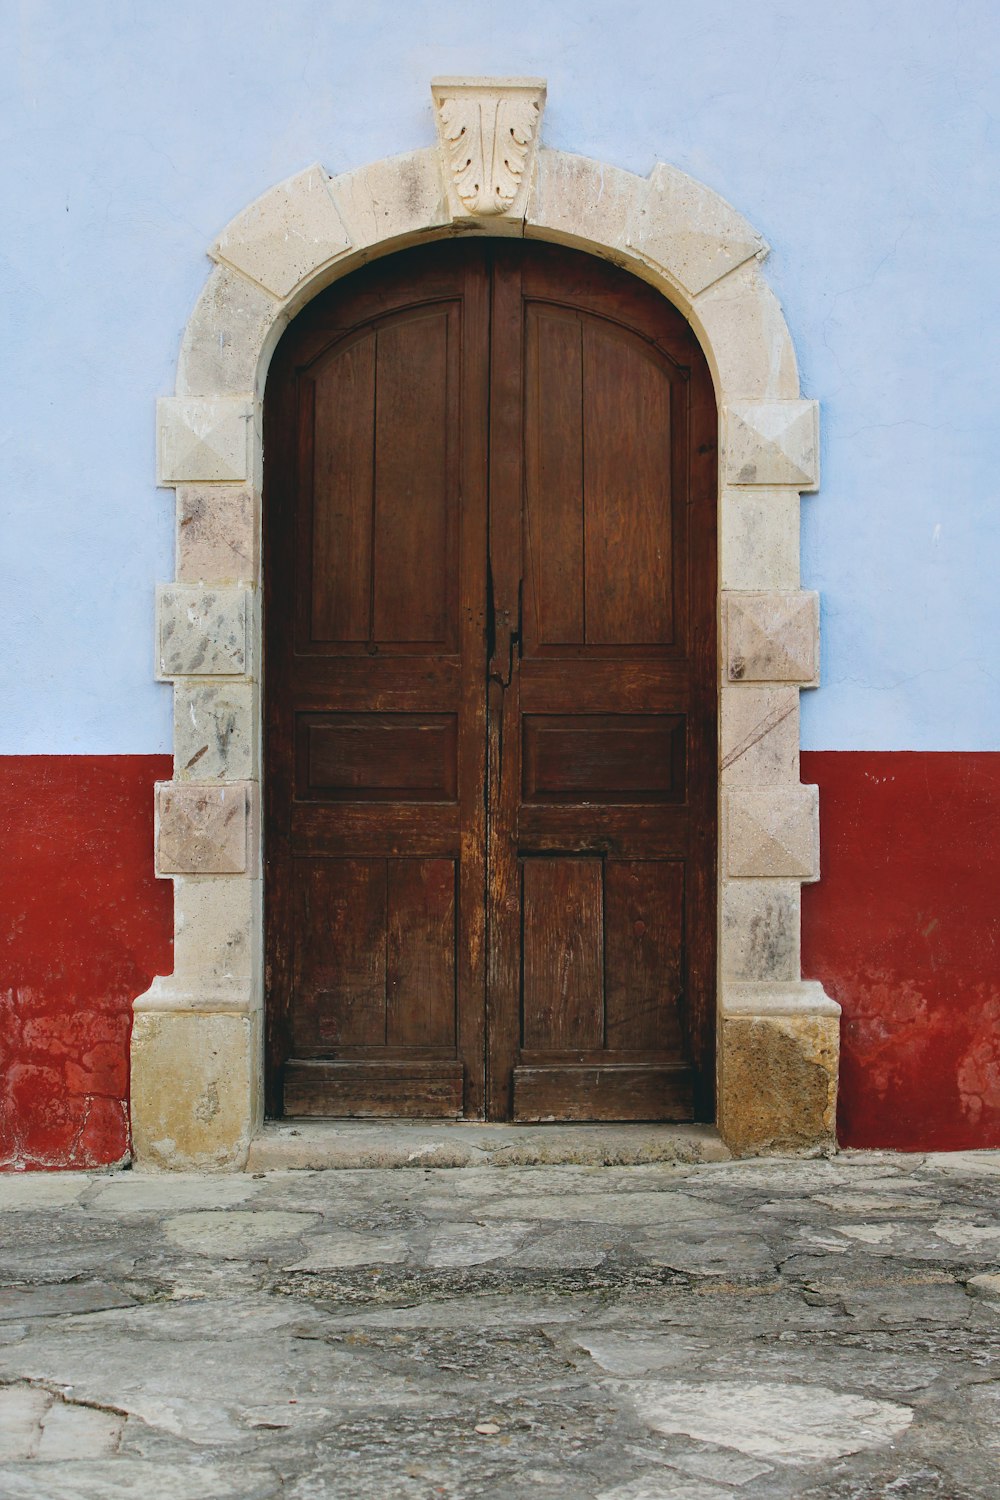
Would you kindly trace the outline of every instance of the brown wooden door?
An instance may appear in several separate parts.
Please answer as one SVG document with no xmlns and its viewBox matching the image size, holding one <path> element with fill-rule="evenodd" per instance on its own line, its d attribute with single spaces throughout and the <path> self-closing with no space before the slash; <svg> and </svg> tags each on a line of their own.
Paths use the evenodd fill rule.
<svg viewBox="0 0 1000 1500">
<path fill-rule="evenodd" d="M 668 303 L 636 279 L 572 250 L 479 240 L 430 246 L 374 264 L 317 298 L 286 333 L 272 366 L 265 405 L 265 869 L 269 1111 L 280 1114 L 479 1116 L 497 1119 L 677 1119 L 711 1117 L 715 904 L 715 409 L 708 369 L 688 325 Z"/>
</svg>

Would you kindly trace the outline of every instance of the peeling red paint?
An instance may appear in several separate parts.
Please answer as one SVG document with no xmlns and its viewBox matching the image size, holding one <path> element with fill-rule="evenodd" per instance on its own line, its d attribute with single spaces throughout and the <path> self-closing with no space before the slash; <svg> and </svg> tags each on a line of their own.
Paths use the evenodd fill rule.
<svg viewBox="0 0 1000 1500">
<path fill-rule="evenodd" d="M 153 976 L 172 969 L 172 891 L 169 883 L 154 878 L 152 852 L 153 780 L 170 777 L 168 756 L 38 756 L 0 758 L 0 1109 L 0 1168 L 94 1167 L 119 1160 L 128 1153 L 128 1058 L 132 999 L 147 988 Z"/>
<path fill-rule="evenodd" d="M 912 1150 L 1000 1147 L 1000 753 L 813 752 L 802 755 L 802 779 L 820 786 L 822 879 L 803 891 L 803 973 L 820 980 L 843 1008 L 839 1134 L 842 1144 Z"/>
</svg>

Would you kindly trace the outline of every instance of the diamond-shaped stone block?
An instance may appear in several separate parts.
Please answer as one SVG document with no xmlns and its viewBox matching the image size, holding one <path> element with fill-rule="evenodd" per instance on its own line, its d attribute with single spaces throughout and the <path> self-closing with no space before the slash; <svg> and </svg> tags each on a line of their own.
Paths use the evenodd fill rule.
<svg viewBox="0 0 1000 1500">
<path fill-rule="evenodd" d="M 725 456 L 725 476 L 728 483 L 754 485 L 793 485 L 802 490 L 813 490 L 819 487 L 819 450 L 818 403 L 810 400 L 733 401 L 724 408 Z"/>
<path fill-rule="evenodd" d="M 728 273 L 752 257 L 763 258 L 768 248 L 765 241 L 735 209 L 713 191 L 671 166 L 659 163 L 651 174 L 648 193 L 628 232 L 628 243 L 646 259 L 659 267 L 693 297 Z"/>
<path fill-rule="evenodd" d="M 791 682 L 814 686 L 818 680 L 819 598 L 813 591 L 778 592 L 727 593 L 723 596 L 725 616 L 726 674 L 730 682 L 751 681 Z"/>
<path fill-rule="evenodd" d="M 212 398 L 161 398 L 157 404 L 157 482 L 164 486 L 201 482 L 243 482 L 248 478 L 249 440 L 253 404 L 250 395 Z"/>
<path fill-rule="evenodd" d="M 793 878 L 809 882 L 819 878 L 818 787 L 795 785 L 748 790 L 730 790 L 725 797 L 726 869 L 731 878 Z"/>
<path fill-rule="evenodd" d="M 250 864 L 250 818 L 252 787 L 246 782 L 212 786 L 182 785 L 171 783 L 157 783 L 157 821 L 156 864 L 157 874 L 231 874 L 248 872 Z"/>
<path fill-rule="evenodd" d="M 226 262 L 281 299 L 287 297 L 305 278 L 351 248 L 351 240 L 331 194 L 329 176 L 318 163 L 270 189 L 231 222 L 208 251 L 214 260 Z"/>
<path fill-rule="evenodd" d="M 162 586 L 157 595 L 158 643 L 157 676 L 165 679 L 187 676 L 243 676 L 249 671 L 248 625 L 249 597 L 246 589 Z"/>
</svg>

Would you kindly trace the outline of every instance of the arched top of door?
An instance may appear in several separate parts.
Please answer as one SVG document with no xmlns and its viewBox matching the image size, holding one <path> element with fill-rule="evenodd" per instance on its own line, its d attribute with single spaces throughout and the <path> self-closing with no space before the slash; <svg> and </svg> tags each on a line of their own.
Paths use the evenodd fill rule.
<svg viewBox="0 0 1000 1500">
<path fill-rule="evenodd" d="M 175 397 L 160 402 L 159 483 L 247 481 L 257 477 L 252 434 L 270 358 L 287 323 L 317 293 L 364 262 L 407 246 L 459 234 L 522 236 L 574 246 L 612 261 L 652 284 L 680 309 L 696 332 L 712 372 L 721 419 L 722 483 L 787 486 L 807 491 L 818 487 L 818 418 L 816 402 L 800 400 L 797 363 L 782 309 L 760 271 L 768 246 L 745 218 L 711 190 L 668 164 L 658 164 L 647 179 L 599 161 L 538 146 L 545 84 L 533 79 L 441 79 L 431 86 L 440 143 L 332 177 L 318 164 L 273 187 L 234 218 L 208 250 L 216 264 L 187 325 L 178 362 Z"/>
</svg>

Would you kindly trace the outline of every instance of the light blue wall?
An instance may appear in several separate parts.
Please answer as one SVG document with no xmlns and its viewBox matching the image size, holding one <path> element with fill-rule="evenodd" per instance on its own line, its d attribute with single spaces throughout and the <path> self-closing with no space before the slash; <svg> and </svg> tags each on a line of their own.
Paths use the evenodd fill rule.
<svg viewBox="0 0 1000 1500">
<path fill-rule="evenodd" d="M 823 490 L 804 501 L 803 581 L 824 591 L 824 688 L 804 697 L 804 741 L 810 748 L 987 749 L 1000 746 L 997 464 L 988 438 L 1000 419 L 998 134 L 996 122 L 1000 5 L 990 0 L 665 0 L 568 0 L 359 3 L 342 0 L 121 0 L 7 0 L 0 22 L 3 87 L 3 401 L 0 405 L 5 521 L 0 583 L 0 752 L 151 752 L 169 747 L 169 690 L 152 682 L 152 583 L 172 575 L 170 493 L 153 488 L 154 397 L 170 392 L 180 334 L 208 269 L 203 248 L 231 216 L 268 186 L 317 159 L 336 172 L 434 140 L 427 83 L 435 73 L 533 73 L 549 78 L 546 142 L 645 173 L 659 157 L 703 180 L 745 213 L 773 245 L 768 271 L 797 343 L 805 392 L 824 404 Z"/>
</svg>

